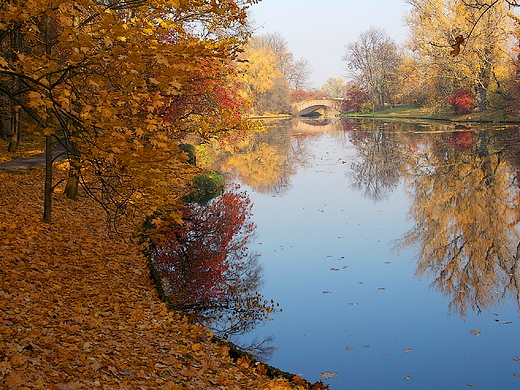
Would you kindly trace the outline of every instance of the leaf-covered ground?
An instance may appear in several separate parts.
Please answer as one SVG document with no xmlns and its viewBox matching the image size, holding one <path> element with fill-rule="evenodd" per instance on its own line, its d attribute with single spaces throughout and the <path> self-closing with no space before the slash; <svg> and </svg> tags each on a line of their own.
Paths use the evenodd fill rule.
<svg viewBox="0 0 520 390">
<path fill-rule="evenodd" d="M 296 384 L 262 376 L 263 368 L 244 359 L 234 362 L 228 355 L 228 348 L 214 344 L 203 328 L 188 323 L 178 314 L 169 311 L 159 299 L 150 278 L 145 259 L 136 243 L 108 234 L 102 209 L 85 197 L 76 202 L 67 200 L 58 192 L 54 198 L 53 224 L 46 225 L 41 222 L 42 206 L 43 171 L 39 169 L 20 174 L 0 173 L 0 381 L 5 389 L 223 389 L 275 389 L 298 388 Z M 132 227 L 122 226 L 123 236 L 132 237 Z"/>
</svg>

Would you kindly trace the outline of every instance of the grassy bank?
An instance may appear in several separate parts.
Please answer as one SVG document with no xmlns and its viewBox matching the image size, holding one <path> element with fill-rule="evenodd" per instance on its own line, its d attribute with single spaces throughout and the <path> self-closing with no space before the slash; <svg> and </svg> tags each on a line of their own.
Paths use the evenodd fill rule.
<svg viewBox="0 0 520 390">
<path fill-rule="evenodd" d="M 366 118 L 393 119 L 429 121 L 464 122 L 491 123 L 520 123 L 520 117 L 510 115 L 502 110 L 488 110 L 481 112 L 477 112 L 464 115 L 458 115 L 454 114 L 452 109 L 446 108 L 440 110 L 434 111 L 430 109 L 405 106 L 397 106 L 388 108 L 371 113 L 364 114 L 358 113 L 344 114 L 340 117 L 349 118 Z"/>
</svg>

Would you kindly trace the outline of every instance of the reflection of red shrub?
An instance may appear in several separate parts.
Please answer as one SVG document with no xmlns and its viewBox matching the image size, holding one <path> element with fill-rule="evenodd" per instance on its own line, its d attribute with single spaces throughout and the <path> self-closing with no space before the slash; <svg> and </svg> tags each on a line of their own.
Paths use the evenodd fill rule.
<svg viewBox="0 0 520 390">
<path fill-rule="evenodd" d="M 459 89 L 452 95 L 448 99 L 448 105 L 452 106 L 457 114 L 465 114 L 470 113 L 474 106 L 474 97 L 472 92 L 464 89 Z"/>
<path fill-rule="evenodd" d="M 456 134 L 453 136 L 448 136 L 448 142 L 453 146 L 459 151 L 462 152 L 468 149 L 473 145 L 474 141 L 474 133 L 470 131 L 464 131 L 466 132 L 461 132 Z"/>
<path fill-rule="evenodd" d="M 171 225 L 171 231 L 166 234 L 167 241 L 163 243 L 156 243 L 155 250 L 153 254 L 154 263 L 162 277 L 167 278 L 170 297 L 175 304 L 194 304 L 222 295 L 227 290 L 228 274 L 232 271 L 241 267 L 249 252 L 246 246 L 256 226 L 248 220 L 251 214 L 252 204 L 246 194 L 238 191 L 238 186 L 234 192 L 227 192 L 219 198 L 210 202 L 206 205 L 192 204 L 187 205 L 183 211 L 183 225 Z"/>
</svg>

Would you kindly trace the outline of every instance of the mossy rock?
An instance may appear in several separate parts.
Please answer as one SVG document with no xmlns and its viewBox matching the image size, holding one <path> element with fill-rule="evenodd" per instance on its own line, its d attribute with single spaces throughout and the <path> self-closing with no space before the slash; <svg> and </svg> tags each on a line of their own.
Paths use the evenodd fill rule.
<svg viewBox="0 0 520 390">
<path fill-rule="evenodd" d="M 204 204 L 216 197 L 221 195 L 223 191 L 224 181 L 223 175 L 217 172 L 213 172 L 209 173 L 196 175 L 192 178 L 192 182 L 194 189 L 191 193 L 183 198 L 183 203 L 192 203 L 194 202 Z"/>
</svg>

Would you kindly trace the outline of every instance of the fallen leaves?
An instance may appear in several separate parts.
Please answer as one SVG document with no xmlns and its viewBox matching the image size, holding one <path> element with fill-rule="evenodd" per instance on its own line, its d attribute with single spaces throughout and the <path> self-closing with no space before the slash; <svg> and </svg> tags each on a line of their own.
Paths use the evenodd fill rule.
<svg viewBox="0 0 520 390">
<path fill-rule="evenodd" d="M 3 190 L 0 199 L 0 379 L 9 388 L 82 389 L 106 388 L 184 389 L 188 383 L 191 388 L 272 388 L 271 383 L 285 383 L 285 389 L 298 386 L 265 377 L 263 368 L 251 366 L 247 369 L 234 362 L 229 356 L 227 347 L 213 344 L 203 328 L 189 323 L 180 315 L 170 311 L 159 299 L 149 277 L 146 261 L 138 245 L 132 243 L 133 227 L 121 225 L 120 232 L 126 241 L 107 231 L 102 209 L 85 197 L 74 203 L 56 194 L 55 201 L 55 216 L 53 225 L 42 225 L 39 193 L 43 180 L 43 172 L 36 170 L 22 174 L 0 174 L 0 182 Z"/>
</svg>

